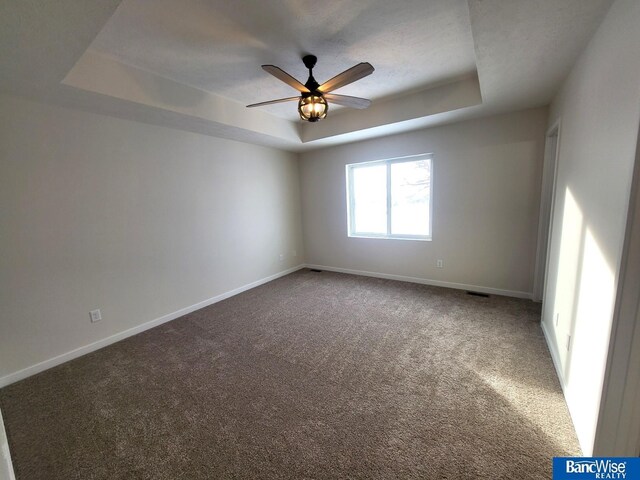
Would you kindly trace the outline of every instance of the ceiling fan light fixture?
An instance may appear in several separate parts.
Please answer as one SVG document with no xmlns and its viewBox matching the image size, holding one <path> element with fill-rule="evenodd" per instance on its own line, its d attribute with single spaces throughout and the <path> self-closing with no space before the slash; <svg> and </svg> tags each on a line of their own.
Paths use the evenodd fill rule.
<svg viewBox="0 0 640 480">
<path fill-rule="evenodd" d="M 325 98 L 321 95 L 315 94 L 301 97 L 298 103 L 298 111 L 302 120 L 305 120 L 311 122 L 316 122 L 321 119 L 323 119 L 327 116 L 328 108 L 328 104 Z"/>
</svg>

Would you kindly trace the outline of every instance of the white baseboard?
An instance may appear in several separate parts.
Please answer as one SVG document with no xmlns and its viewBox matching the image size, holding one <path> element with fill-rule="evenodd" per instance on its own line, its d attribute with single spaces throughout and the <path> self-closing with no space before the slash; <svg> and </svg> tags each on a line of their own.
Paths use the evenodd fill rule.
<svg viewBox="0 0 640 480">
<path fill-rule="evenodd" d="M 484 293 L 505 296 L 528 299 L 532 299 L 532 292 L 526 292 L 507 290 L 481 286 L 464 284 L 435 280 L 399 275 L 348 269 L 321 265 L 306 264 L 305 267 L 309 268 L 356 275 L 387 279 L 443 287 Z"/>
<path fill-rule="evenodd" d="M 531 299 L 533 295 L 529 292 L 513 291 L 480 286 L 463 284 L 398 275 L 347 269 L 328 266 L 309 264 L 302 264 L 294 267 L 245 285 L 142 324 L 73 350 L 7 375 L 0 378 L 0 388 L 38 373 L 109 345 L 192 312 L 273 280 L 289 274 L 302 268 L 312 268 L 336 272 L 423 284 L 513 297 Z"/>
<path fill-rule="evenodd" d="M 0 378 L 0 388 L 16 382 L 68 361 L 76 358 L 147 330 L 228 298 L 276 279 L 294 272 L 306 266 L 300 265 L 250 283 L 176 311 L 97 341 L 70 351 L 7 375 Z"/>
<path fill-rule="evenodd" d="M 15 477 L 10 454 L 7 436 L 5 430 L 1 410 L 0 412 L 0 480 L 15 480 Z"/>
</svg>

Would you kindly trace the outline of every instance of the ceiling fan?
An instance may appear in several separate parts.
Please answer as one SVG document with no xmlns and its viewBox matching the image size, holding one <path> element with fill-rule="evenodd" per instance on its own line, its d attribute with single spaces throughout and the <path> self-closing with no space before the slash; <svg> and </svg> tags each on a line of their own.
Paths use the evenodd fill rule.
<svg viewBox="0 0 640 480">
<path fill-rule="evenodd" d="M 367 108 L 372 102 L 367 99 L 350 96 L 334 94 L 330 92 L 354 82 L 373 73 L 374 69 L 372 65 L 366 62 L 360 63 L 346 70 L 320 85 L 313 77 L 312 70 L 317 61 L 317 57 L 313 55 L 306 55 L 301 59 L 309 71 L 309 77 L 306 83 L 302 83 L 275 65 L 261 65 L 264 70 L 300 92 L 300 96 L 284 98 L 247 105 L 248 108 L 298 100 L 298 111 L 302 120 L 315 122 L 326 117 L 328 109 L 328 101 L 343 106 L 360 109 Z"/>
</svg>

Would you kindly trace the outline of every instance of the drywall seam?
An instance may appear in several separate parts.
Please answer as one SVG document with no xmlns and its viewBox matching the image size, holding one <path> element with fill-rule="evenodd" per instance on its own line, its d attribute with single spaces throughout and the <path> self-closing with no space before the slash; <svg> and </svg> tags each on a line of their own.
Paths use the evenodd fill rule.
<svg viewBox="0 0 640 480">
<path fill-rule="evenodd" d="M 336 267 L 307 264 L 305 266 L 309 268 L 356 275 L 394 280 L 456 289 L 499 295 L 519 298 L 532 299 L 532 292 L 527 292 L 507 290 L 481 286 L 465 284 L 407 276 L 357 270 L 347 269 Z"/>
<path fill-rule="evenodd" d="M 105 338 L 54 357 L 0 378 L 0 388 L 4 387 L 33 375 L 109 345 L 190 313 L 271 281 L 294 272 L 304 267 L 304 265 L 299 265 L 258 280 L 176 311 L 120 332 Z"/>
</svg>

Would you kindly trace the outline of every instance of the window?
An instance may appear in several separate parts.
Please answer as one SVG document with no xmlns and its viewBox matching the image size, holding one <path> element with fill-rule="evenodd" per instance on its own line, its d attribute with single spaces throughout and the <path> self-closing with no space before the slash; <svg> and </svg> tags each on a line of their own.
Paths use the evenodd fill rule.
<svg viewBox="0 0 640 480">
<path fill-rule="evenodd" d="M 431 240 L 432 170 L 432 155 L 426 154 L 371 162 L 346 165 L 348 214 L 348 235 L 354 237 L 364 237 L 427 240 Z"/>
</svg>

